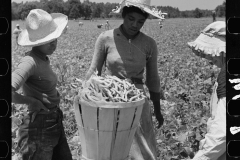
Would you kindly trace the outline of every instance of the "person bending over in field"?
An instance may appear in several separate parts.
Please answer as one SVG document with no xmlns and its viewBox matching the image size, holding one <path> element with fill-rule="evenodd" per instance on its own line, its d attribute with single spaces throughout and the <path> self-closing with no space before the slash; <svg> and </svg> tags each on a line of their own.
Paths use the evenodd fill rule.
<svg viewBox="0 0 240 160">
<path fill-rule="evenodd" d="M 67 141 L 62 122 L 63 114 L 59 107 L 60 96 L 56 88 L 57 82 L 57 76 L 53 71 L 50 65 L 50 61 L 48 56 L 53 54 L 57 46 L 57 38 L 60 37 L 68 22 L 68 17 L 60 13 L 54 13 L 50 14 L 40 9 L 31 10 L 26 19 L 26 29 L 21 32 L 18 42 L 20 46 L 28 47 L 32 47 L 31 51 L 25 53 L 25 57 L 22 58 L 18 66 L 12 74 L 12 102 L 16 104 L 24 104 L 27 108 L 28 112 L 24 113 L 22 123 L 19 127 L 17 147 L 17 156 L 19 160 L 28 160 L 32 159 L 37 160 L 72 160 L 72 156 Z M 23 94 L 16 92 L 21 86 Z"/>
<path fill-rule="evenodd" d="M 106 30 L 109 30 L 110 29 L 110 25 L 108 20 L 106 20 L 105 27 Z"/>
<path fill-rule="evenodd" d="M 16 41 L 16 45 L 15 50 L 17 50 L 19 45 L 18 43 L 18 39 L 19 35 L 20 34 L 22 30 L 19 25 L 20 24 L 16 24 L 16 28 L 14 29 L 13 33 L 15 36 Z"/>
<path fill-rule="evenodd" d="M 112 12 L 117 14 L 121 13 L 124 22 L 117 28 L 106 31 L 100 34 L 95 44 L 95 49 L 91 65 L 86 75 L 86 80 L 88 80 L 93 73 L 97 70 L 99 75 L 101 75 L 102 68 L 105 62 L 106 68 L 106 74 L 116 76 L 122 79 L 127 79 L 137 87 L 137 88 L 144 89 L 143 84 L 144 86 L 143 80 L 144 68 L 146 68 L 146 86 L 148 87 L 150 94 L 150 98 L 153 103 L 155 115 L 158 122 L 158 128 L 162 125 L 164 120 L 160 108 L 160 78 L 158 74 L 157 59 L 159 52 L 155 40 L 141 32 L 140 31 L 146 20 L 150 14 L 160 19 L 161 19 L 161 12 L 154 12 L 147 7 L 150 6 L 150 1 L 148 1 L 149 4 L 145 5 L 145 0 L 130 0 L 126 1 L 122 1 L 117 9 Z M 129 154 L 131 160 L 157 160 L 157 155 L 156 142 L 150 107 L 148 99 L 146 99 L 141 116 L 140 125 L 137 130 L 131 147 L 130 156 Z"/>
<path fill-rule="evenodd" d="M 210 110 L 211 116 L 208 120 L 207 125 L 207 133 L 204 139 L 200 141 L 200 145 L 199 150 L 196 154 L 193 159 L 196 160 L 221 160 L 226 159 L 226 64 L 225 60 L 226 54 L 225 29 L 226 29 L 224 21 L 217 21 L 212 23 L 206 27 L 195 41 L 187 43 L 195 54 L 201 57 L 205 58 L 209 60 L 221 70 L 213 88 L 213 92 L 210 103 Z"/>
</svg>

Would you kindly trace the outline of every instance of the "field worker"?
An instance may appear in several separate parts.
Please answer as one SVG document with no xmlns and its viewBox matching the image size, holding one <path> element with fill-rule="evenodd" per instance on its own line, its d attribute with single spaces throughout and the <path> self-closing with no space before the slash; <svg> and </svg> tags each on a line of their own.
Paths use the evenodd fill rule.
<svg viewBox="0 0 240 160">
<path fill-rule="evenodd" d="M 106 20 L 105 29 L 108 30 L 110 29 L 110 25 L 108 21 L 109 20 Z"/>
<path fill-rule="evenodd" d="M 68 22 L 68 17 L 60 13 L 54 13 L 50 14 L 40 9 L 32 9 L 29 13 L 26 19 L 26 29 L 21 32 L 18 43 L 22 46 L 32 48 L 31 50 L 25 53 L 25 57 L 22 58 L 17 68 L 12 74 L 12 102 L 16 104 L 24 104 L 27 108 L 28 112 L 24 114 L 23 121 L 19 128 L 17 150 L 18 158 L 22 160 L 72 160 L 72 156 L 70 151 L 64 131 L 63 124 L 62 125 L 63 114 L 59 107 L 60 97 L 59 93 L 56 88 L 57 82 L 57 76 L 53 71 L 51 67 L 49 57 L 56 50 L 57 44 L 57 40 L 61 35 Z M 23 94 L 15 92 L 21 88 L 22 88 Z"/>
<path fill-rule="evenodd" d="M 216 11 L 214 9 L 212 12 L 213 22 L 217 21 L 216 20 Z"/>
<path fill-rule="evenodd" d="M 159 23 L 160 30 L 163 26 L 163 22 L 165 21 L 165 15 L 168 15 L 165 13 L 164 12 L 162 16 L 163 18 L 164 19 L 160 19 L 158 25 Z"/>
<path fill-rule="evenodd" d="M 97 28 L 102 28 L 103 24 L 97 24 Z"/>
<path fill-rule="evenodd" d="M 159 23 L 158 22 L 160 29 L 164 26 L 163 25 L 161 21 L 160 20 Z"/>
<path fill-rule="evenodd" d="M 15 36 L 16 41 L 16 45 L 15 50 L 18 49 L 19 43 L 18 45 L 18 40 L 19 34 L 20 34 L 22 30 L 19 25 L 20 24 L 16 24 L 16 28 L 14 29 L 13 33 Z"/>
<path fill-rule="evenodd" d="M 226 58 L 226 48 L 225 35 L 226 35 L 225 31 L 226 27 L 224 21 L 217 21 L 212 23 L 206 27 L 195 41 L 187 43 L 191 49 L 192 48 L 193 52 L 199 56 L 207 59 L 211 61 L 216 66 L 221 69 L 216 82 L 213 88 L 213 92 L 210 103 L 210 110 L 211 116 L 208 120 L 207 125 L 207 133 L 204 139 L 200 141 L 199 151 L 198 151 L 193 159 L 196 160 L 221 160 L 226 159 L 226 66 L 225 62 Z"/>
<path fill-rule="evenodd" d="M 79 27 L 82 27 L 83 26 L 83 22 L 79 22 Z"/>
<path fill-rule="evenodd" d="M 151 2 L 143 0 L 130 0 L 126 1 L 121 1 L 119 7 L 112 12 L 115 14 L 121 13 L 124 22 L 117 28 L 106 31 L 100 34 L 95 44 L 95 49 L 91 65 L 86 75 L 86 80 L 88 80 L 93 73 L 97 70 L 100 76 L 104 62 L 106 66 L 106 74 L 123 79 L 127 79 L 139 89 L 144 89 L 143 84 L 144 86 L 143 78 L 145 67 L 146 69 L 146 85 L 150 93 L 150 98 L 153 102 L 156 118 L 158 122 L 158 128 L 162 125 L 164 120 L 160 108 L 160 78 L 158 74 L 157 58 L 159 53 L 155 40 L 141 32 L 140 31 L 149 15 L 153 15 L 157 18 L 162 19 L 160 12 L 153 12 L 149 7 Z M 153 124 L 151 109 L 147 97 L 144 105 L 139 126 L 134 137 L 133 143 L 131 147 L 129 158 L 132 160 L 157 160 L 157 154 L 156 141 Z"/>
</svg>

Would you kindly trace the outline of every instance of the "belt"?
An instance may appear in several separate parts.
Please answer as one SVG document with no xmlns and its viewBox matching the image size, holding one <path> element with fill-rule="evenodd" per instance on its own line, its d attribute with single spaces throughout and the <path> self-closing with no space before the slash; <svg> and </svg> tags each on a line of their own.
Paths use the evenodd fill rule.
<svg viewBox="0 0 240 160">
<path fill-rule="evenodd" d="M 43 110 L 43 109 L 38 112 L 38 114 L 50 114 L 54 112 L 56 112 L 61 109 L 58 107 L 60 106 L 56 105 L 57 106 L 51 109 L 49 109 L 50 111 L 49 112 L 45 110 Z"/>
<path fill-rule="evenodd" d="M 54 108 L 53 109 L 49 109 L 50 111 L 49 112 L 45 110 L 43 110 L 43 109 L 37 112 L 36 116 L 41 114 L 42 115 L 46 115 L 51 114 L 55 113 L 53 114 L 58 114 L 59 116 L 58 120 L 60 124 L 61 120 L 62 122 L 63 117 L 63 113 L 60 109 L 58 105 Z M 30 116 L 34 115 L 32 114 L 35 112 L 32 112 Z M 33 119 L 32 123 L 34 121 Z M 30 118 L 32 119 L 33 117 Z M 29 112 L 28 114 L 30 114 Z"/>
<path fill-rule="evenodd" d="M 144 84 L 142 79 L 138 78 L 129 78 L 131 79 L 127 79 L 127 81 L 133 84 Z"/>
</svg>

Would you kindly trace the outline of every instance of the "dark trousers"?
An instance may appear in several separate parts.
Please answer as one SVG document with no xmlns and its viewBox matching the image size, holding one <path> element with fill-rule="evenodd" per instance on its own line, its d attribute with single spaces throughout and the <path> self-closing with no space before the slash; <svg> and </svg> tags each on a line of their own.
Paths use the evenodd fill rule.
<svg viewBox="0 0 240 160">
<path fill-rule="evenodd" d="M 216 21 L 216 17 L 214 15 L 213 17 L 213 22 L 215 22 Z"/>
<path fill-rule="evenodd" d="M 63 126 L 62 121 L 63 115 L 62 110 L 58 109 L 52 113 L 46 114 L 38 114 L 35 118 L 34 122 L 30 122 L 32 114 L 28 114 L 24 116 L 22 125 L 20 126 L 18 134 L 18 148 L 17 146 L 18 154 L 18 159 L 21 160 L 72 160 L 72 156 L 68 145 Z"/>
</svg>

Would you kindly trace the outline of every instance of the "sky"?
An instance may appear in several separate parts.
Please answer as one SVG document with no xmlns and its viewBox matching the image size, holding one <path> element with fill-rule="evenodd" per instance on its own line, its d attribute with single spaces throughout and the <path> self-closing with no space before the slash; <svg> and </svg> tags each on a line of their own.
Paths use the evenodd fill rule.
<svg viewBox="0 0 240 160">
<path fill-rule="evenodd" d="M 175 8 L 177 8 L 181 11 L 189 10 L 193 10 L 197 8 L 202 9 L 214 10 L 217 6 L 222 4 L 225 1 L 223 0 L 151 0 L 151 5 L 160 6 L 171 6 Z M 98 3 L 102 2 L 104 3 L 108 2 L 113 3 L 118 3 L 122 0 L 89 0 L 89 1 Z M 23 2 L 30 1 L 37 1 L 35 0 L 13 0 L 11 1 L 19 3 L 23 1 Z M 83 0 L 80 1 L 83 2 Z M 63 0 L 65 1 L 67 0 Z"/>
</svg>

